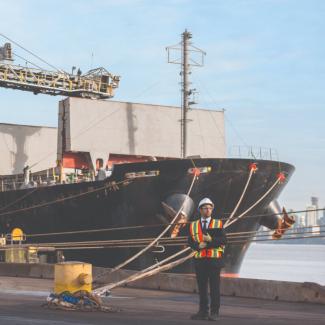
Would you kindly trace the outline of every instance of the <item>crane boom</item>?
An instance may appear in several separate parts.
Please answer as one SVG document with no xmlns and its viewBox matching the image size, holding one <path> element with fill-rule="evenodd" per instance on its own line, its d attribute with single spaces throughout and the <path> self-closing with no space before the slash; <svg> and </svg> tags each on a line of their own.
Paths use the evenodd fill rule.
<svg viewBox="0 0 325 325">
<path fill-rule="evenodd" d="M 11 54 L 6 48 L 6 51 L 0 51 L 0 77 L 0 87 L 29 91 L 35 94 L 41 93 L 51 95 L 60 95 L 74 97 L 80 97 L 96 99 L 106 99 L 114 96 L 114 89 L 118 87 L 120 78 L 121 77 L 113 75 L 103 68 L 92 69 L 85 74 L 79 74 L 75 75 L 60 71 L 49 71 L 38 68 L 25 67 L 18 65 L 13 65 Z"/>
</svg>

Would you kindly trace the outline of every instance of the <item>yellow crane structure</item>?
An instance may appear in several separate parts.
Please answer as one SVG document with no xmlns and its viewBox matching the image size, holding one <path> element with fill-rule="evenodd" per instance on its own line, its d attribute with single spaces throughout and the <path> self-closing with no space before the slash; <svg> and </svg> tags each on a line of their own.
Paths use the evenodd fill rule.
<svg viewBox="0 0 325 325">
<path fill-rule="evenodd" d="M 77 74 L 68 73 L 61 70 L 53 71 L 45 70 L 39 67 L 35 68 L 25 67 L 13 64 L 13 57 L 10 43 L 6 43 L 3 47 L 0 47 L 0 87 L 29 91 L 35 94 L 41 93 L 51 95 L 60 95 L 72 97 L 78 97 L 96 99 L 105 99 L 113 97 L 115 88 L 118 88 L 120 77 L 112 74 L 102 67 L 91 70 L 82 75 L 79 69 Z"/>
</svg>

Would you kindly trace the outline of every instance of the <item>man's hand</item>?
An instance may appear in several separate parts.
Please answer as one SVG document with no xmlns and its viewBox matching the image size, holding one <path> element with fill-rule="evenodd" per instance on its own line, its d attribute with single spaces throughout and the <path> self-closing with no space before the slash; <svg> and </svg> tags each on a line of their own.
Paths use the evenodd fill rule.
<svg viewBox="0 0 325 325">
<path fill-rule="evenodd" d="M 211 242 L 212 241 L 212 237 L 208 234 L 207 235 L 203 235 L 203 241 L 206 242 Z"/>
<path fill-rule="evenodd" d="M 199 248 L 202 249 L 206 248 L 207 244 L 206 242 L 202 242 L 199 244 Z"/>
</svg>

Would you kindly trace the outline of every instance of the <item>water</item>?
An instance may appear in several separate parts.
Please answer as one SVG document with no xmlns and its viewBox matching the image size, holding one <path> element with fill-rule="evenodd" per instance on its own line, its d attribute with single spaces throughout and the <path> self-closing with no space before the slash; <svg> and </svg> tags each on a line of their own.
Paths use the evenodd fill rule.
<svg viewBox="0 0 325 325">
<path fill-rule="evenodd" d="M 297 282 L 315 282 L 325 286 L 325 245 L 299 245 L 277 244 L 255 244 L 257 243 L 251 245 L 244 259 L 240 272 L 240 277 L 247 278 L 290 281 Z"/>
</svg>

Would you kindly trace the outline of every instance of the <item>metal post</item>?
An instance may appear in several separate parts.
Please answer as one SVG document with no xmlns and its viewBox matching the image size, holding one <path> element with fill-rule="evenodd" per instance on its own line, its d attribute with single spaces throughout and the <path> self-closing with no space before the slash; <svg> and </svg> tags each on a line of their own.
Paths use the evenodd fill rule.
<svg viewBox="0 0 325 325">
<path fill-rule="evenodd" d="M 186 30 L 185 31 L 182 35 L 183 40 L 182 45 L 183 43 L 183 49 L 182 53 L 183 53 L 182 71 L 183 83 L 182 94 L 183 98 L 182 113 L 181 129 L 182 136 L 181 138 L 182 142 L 181 144 L 182 158 L 186 158 L 187 150 L 187 112 L 189 108 L 188 99 L 189 92 L 188 83 L 189 66 L 188 65 L 188 47 L 189 39 L 192 37 L 190 33 Z"/>
<path fill-rule="evenodd" d="M 187 118 L 187 114 L 191 105 L 196 104 L 194 100 L 189 102 L 189 96 L 196 94 L 196 89 L 189 89 L 190 81 L 189 83 L 190 66 L 196 66 L 201 67 L 204 63 L 204 57 L 206 53 L 198 48 L 194 46 L 190 43 L 190 39 L 192 38 L 192 34 L 186 30 L 182 34 L 182 41 L 176 45 L 167 47 L 166 49 L 168 52 L 168 63 L 178 64 L 181 65 L 182 87 L 181 91 L 182 95 L 181 120 L 180 119 L 181 125 L 181 157 L 186 159 L 187 153 L 187 125 L 190 120 Z M 172 58 L 172 51 L 177 51 L 177 53 L 181 53 L 181 59 L 176 59 Z M 196 54 L 195 58 L 189 56 L 191 52 Z"/>
</svg>

